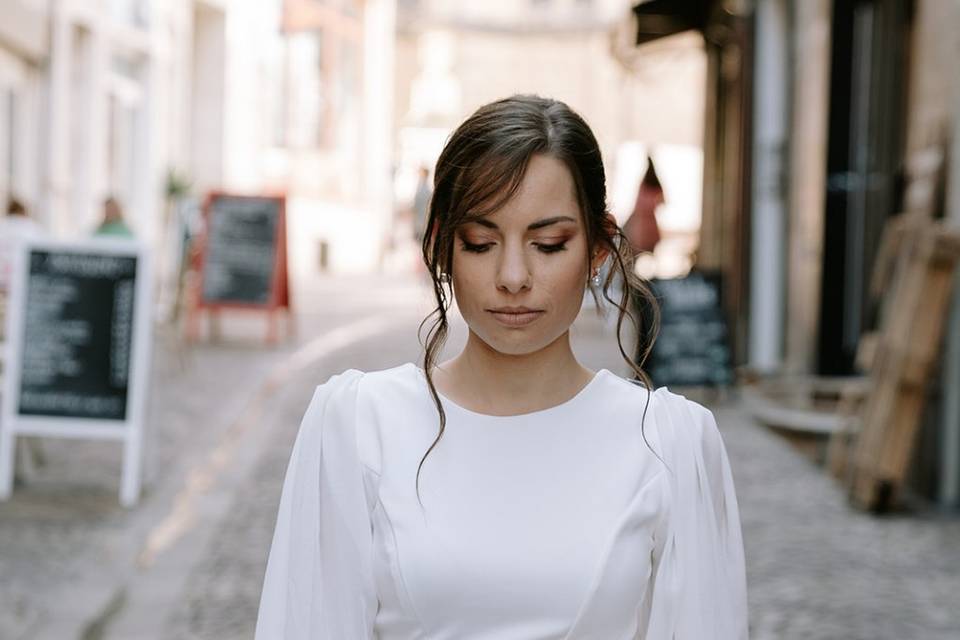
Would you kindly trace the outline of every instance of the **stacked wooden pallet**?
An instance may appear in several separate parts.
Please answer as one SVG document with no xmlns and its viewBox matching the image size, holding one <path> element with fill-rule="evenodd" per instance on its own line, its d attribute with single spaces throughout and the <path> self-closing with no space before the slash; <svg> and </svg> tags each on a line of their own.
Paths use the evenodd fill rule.
<svg viewBox="0 0 960 640">
<path fill-rule="evenodd" d="M 881 512 L 894 504 L 905 479 L 923 412 L 925 389 L 935 370 L 952 290 L 954 270 L 960 257 L 960 232 L 946 228 L 938 222 L 927 221 L 913 227 L 898 239 L 880 324 L 869 365 L 869 384 L 859 412 L 859 426 L 845 447 L 840 434 L 832 449 L 830 465 L 834 473 L 842 473 L 848 485 L 851 500 L 857 507 Z"/>
</svg>

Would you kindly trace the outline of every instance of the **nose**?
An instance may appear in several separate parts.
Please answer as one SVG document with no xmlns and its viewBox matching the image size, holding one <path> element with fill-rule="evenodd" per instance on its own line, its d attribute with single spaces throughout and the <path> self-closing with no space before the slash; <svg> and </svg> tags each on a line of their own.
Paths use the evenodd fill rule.
<svg viewBox="0 0 960 640">
<path fill-rule="evenodd" d="M 527 259 L 520 246 L 505 246 L 500 256 L 496 275 L 497 287 L 512 294 L 517 293 L 530 286 L 531 274 Z"/>
</svg>

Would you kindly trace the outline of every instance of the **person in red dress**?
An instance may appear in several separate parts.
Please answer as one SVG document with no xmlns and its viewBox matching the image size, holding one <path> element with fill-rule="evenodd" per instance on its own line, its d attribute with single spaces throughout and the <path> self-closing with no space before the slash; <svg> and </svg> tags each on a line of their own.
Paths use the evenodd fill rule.
<svg viewBox="0 0 960 640">
<path fill-rule="evenodd" d="M 647 252 L 652 253 L 660 240 L 660 233 L 655 215 L 657 207 L 665 202 L 663 189 L 656 172 L 652 159 L 648 156 L 647 168 L 641 181 L 635 205 L 632 213 L 624 225 L 623 230 L 633 250 L 635 256 L 640 253 Z"/>
</svg>

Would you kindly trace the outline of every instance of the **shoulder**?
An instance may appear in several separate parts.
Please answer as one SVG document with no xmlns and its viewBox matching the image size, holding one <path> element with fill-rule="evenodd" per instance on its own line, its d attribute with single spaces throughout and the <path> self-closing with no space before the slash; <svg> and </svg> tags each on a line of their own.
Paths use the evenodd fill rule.
<svg viewBox="0 0 960 640">
<path fill-rule="evenodd" d="M 307 410 L 308 415 L 312 412 L 322 411 L 331 401 L 341 402 L 349 396 L 355 395 L 361 379 L 365 373 L 355 369 L 348 369 L 339 373 L 333 374 L 324 382 L 315 387 L 312 398 Z"/>
<path fill-rule="evenodd" d="M 682 395 L 671 391 L 665 386 L 651 390 L 638 380 L 627 379 L 609 371 L 605 371 L 604 391 L 607 395 L 604 402 L 626 402 L 632 405 L 632 410 L 645 406 L 655 414 L 658 429 L 665 438 L 679 435 L 688 437 L 693 436 L 699 440 L 720 437 L 712 411 L 701 404 Z"/>
<path fill-rule="evenodd" d="M 398 416 L 410 417 L 416 409 L 419 397 L 420 371 L 412 362 L 382 370 L 364 371 L 349 369 L 330 377 L 327 382 L 317 387 L 308 412 L 308 422 L 329 433 L 323 438 L 335 438 L 344 443 L 351 441 L 358 451 L 361 462 L 369 469 L 379 473 L 384 443 L 383 425 L 395 423 Z"/>
<path fill-rule="evenodd" d="M 352 416 L 356 403 L 357 390 L 364 373 L 353 368 L 333 375 L 315 388 L 302 420 L 299 438 L 306 441 L 319 441 L 322 432 L 330 429 L 326 425 L 335 424 L 343 425 L 343 428 L 352 428 Z"/>
<path fill-rule="evenodd" d="M 603 376 L 601 382 L 603 386 L 603 392 L 612 397 L 606 399 L 608 400 L 615 398 L 624 400 L 630 402 L 639 402 L 646 403 L 649 399 L 652 403 L 652 399 L 655 394 L 639 380 L 625 378 L 607 369 L 603 369 L 596 375 Z"/>
<path fill-rule="evenodd" d="M 592 397 L 598 404 L 598 415 L 609 416 L 609 420 L 623 421 L 628 429 L 636 431 L 641 434 L 647 449 L 652 449 L 656 454 L 661 454 L 662 448 L 659 444 L 662 418 L 658 417 L 657 405 L 664 402 L 662 395 L 665 388 L 651 389 L 643 382 L 634 378 L 628 379 L 608 370 L 602 370 L 603 377 L 599 382 L 597 391 Z"/>
<path fill-rule="evenodd" d="M 702 460 L 712 460 L 723 454 L 723 441 L 713 412 L 705 406 L 682 395 L 671 391 L 666 387 L 660 387 L 653 394 L 658 435 L 670 457 L 692 455 Z"/>
<path fill-rule="evenodd" d="M 347 399 L 353 399 L 359 402 L 382 397 L 384 393 L 400 388 L 409 387 L 414 374 L 416 370 L 412 363 L 405 364 L 382 370 L 366 371 L 351 368 L 330 376 L 326 381 L 316 387 L 311 405 L 321 403 L 330 399 L 342 400 Z"/>
<path fill-rule="evenodd" d="M 683 395 L 669 390 L 666 386 L 655 389 L 654 397 L 661 407 L 669 411 L 686 413 L 688 417 L 695 422 L 701 427 L 706 428 L 711 425 L 707 424 L 714 421 L 713 428 L 716 428 L 712 411 L 700 403 L 690 399 Z"/>
<path fill-rule="evenodd" d="M 363 371 L 351 368 L 332 375 L 324 382 L 315 388 L 305 416 L 305 422 L 313 422 L 334 412 L 343 417 L 348 413 L 354 414 L 358 411 L 374 408 L 412 389 L 415 383 L 416 367 L 410 363 L 390 368 L 373 371 Z"/>
<path fill-rule="evenodd" d="M 359 403 L 361 410 L 374 413 L 393 412 L 400 410 L 407 411 L 410 407 L 410 403 L 420 398 L 423 381 L 420 369 L 412 363 L 409 362 L 386 369 L 364 372 L 359 383 Z"/>
</svg>

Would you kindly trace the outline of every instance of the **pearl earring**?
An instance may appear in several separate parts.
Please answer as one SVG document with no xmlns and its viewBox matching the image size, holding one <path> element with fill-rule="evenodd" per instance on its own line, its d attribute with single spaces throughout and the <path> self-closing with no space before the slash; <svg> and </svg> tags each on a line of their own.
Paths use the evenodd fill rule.
<svg viewBox="0 0 960 640">
<path fill-rule="evenodd" d="M 597 269 L 594 273 L 592 280 L 593 285 L 596 286 L 600 286 L 601 282 L 599 274 L 599 269 Z"/>
</svg>

